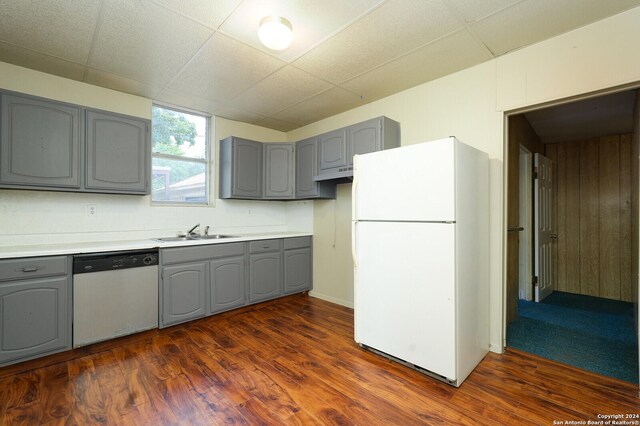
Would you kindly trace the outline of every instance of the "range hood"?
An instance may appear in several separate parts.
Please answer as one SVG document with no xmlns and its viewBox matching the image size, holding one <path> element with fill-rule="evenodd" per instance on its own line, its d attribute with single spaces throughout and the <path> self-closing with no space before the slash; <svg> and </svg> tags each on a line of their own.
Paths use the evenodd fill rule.
<svg viewBox="0 0 640 426">
<path fill-rule="evenodd" d="M 337 183 L 350 182 L 353 180 L 353 166 L 349 165 L 341 168 L 335 169 L 336 171 L 327 172 L 314 176 L 314 181 L 325 181 L 329 180 L 334 181 L 339 180 Z"/>
</svg>

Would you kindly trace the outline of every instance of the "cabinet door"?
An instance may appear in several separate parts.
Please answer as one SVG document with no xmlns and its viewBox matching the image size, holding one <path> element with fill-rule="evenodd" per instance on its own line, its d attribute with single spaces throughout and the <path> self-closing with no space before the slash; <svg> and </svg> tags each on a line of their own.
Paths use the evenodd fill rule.
<svg viewBox="0 0 640 426">
<path fill-rule="evenodd" d="M 71 347 L 70 290 L 70 280 L 67 275 L 33 280 L 12 281 L 0 284 L 0 365 L 60 351 Z"/>
<path fill-rule="evenodd" d="M 263 149 L 262 144 L 258 142 L 235 138 L 233 140 L 233 162 L 232 167 L 233 179 L 232 196 L 248 198 L 262 198 Z"/>
<path fill-rule="evenodd" d="M 381 143 L 382 117 L 359 123 L 348 127 L 349 141 L 349 155 L 351 165 L 353 161 L 352 158 L 355 155 L 364 154 L 374 152 L 382 149 Z"/>
<path fill-rule="evenodd" d="M 75 106 L 23 96 L 2 94 L 0 133 L 0 182 L 6 184 L 51 187 L 80 188 L 80 163 L 79 150 L 81 109 Z"/>
<path fill-rule="evenodd" d="M 296 187 L 296 198 L 310 198 L 318 195 L 318 184 L 313 180 L 317 173 L 317 138 L 310 138 L 296 143 L 296 177 L 295 181 Z"/>
<path fill-rule="evenodd" d="M 85 188 L 90 189 L 103 190 L 109 192 L 146 193 L 148 186 L 148 164 L 149 158 L 148 121 L 141 119 L 94 111 L 87 111 L 87 139 L 86 143 L 87 155 L 86 177 Z"/>
<path fill-rule="evenodd" d="M 284 293 L 288 294 L 308 290 L 312 288 L 311 273 L 312 261 L 310 248 L 302 248 L 300 249 L 286 250 L 284 254 Z"/>
<path fill-rule="evenodd" d="M 268 199 L 272 198 L 283 199 L 290 199 L 294 197 L 294 174 L 293 170 L 294 164 L 294 145 L 290 143 L 279 144 L 273 143 L 263 143 L 264 151 L 264 168 L 265 173 L 264 178 L 264 197 Z"/>
<path fill-rule="evenodd" d="M 318 163 L 320 174 L 323 171 L 345 166 L 348 162 L 347 155 L 347 136 L 346 129 L 339 129 L 319 136 L 318 145 Z"/>
<path fill-rule="evenodd" d="M 210 314 L 245 305 L 245 255 L 233 257 L 217 259 L 210 262 Z"/>
<path fill-rule="evenodd" d="M 250 302 L 255 302 L 270 299 L 278 296 L 282 294 L 282 276 L 281 272 L 282 266 L 282 251 L 250 255 L 250 285 L 249 292 Z"/>
<path fill-rule="evenodd" d="M 163 327 L 205 316 L 205 306 L 206 298 L 205 294 L 206 266 L 204 262 L 164 267 L 162 270 L 162 279 L 161 326 Z"/>
</svg>

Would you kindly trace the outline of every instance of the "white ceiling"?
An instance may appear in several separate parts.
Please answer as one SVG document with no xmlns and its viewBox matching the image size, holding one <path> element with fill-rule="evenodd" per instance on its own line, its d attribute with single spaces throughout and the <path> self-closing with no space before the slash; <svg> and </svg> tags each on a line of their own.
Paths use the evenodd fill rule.
<svg viewBox="0 0 640 426">
<path fill-rule="evenodd" d="M 485 61 L 521 47 L 543 40 L 640 5 L 639 0 L 208 0 L 0 0 L 0 60 L 60 76 L 154 99 L 161 102 L 284 131 L 293 129 Z M 256 32 L 259 20 L 266 15 L 282 15 L 293 23 L 294 43 L 284 52 L 270 51 L 259 43 Z"/>
</svg>

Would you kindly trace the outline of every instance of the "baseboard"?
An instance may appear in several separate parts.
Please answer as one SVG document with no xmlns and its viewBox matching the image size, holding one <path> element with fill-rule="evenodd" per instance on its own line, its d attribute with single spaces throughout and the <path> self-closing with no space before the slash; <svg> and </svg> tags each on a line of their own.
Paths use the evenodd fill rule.
<svg viewBox="0 0 640 426">
<path fill-rule="evenodd" d="M 313 290 L 309 292 L 309 296 L 324 300 L 330 302 L 343 306 L 353 309 L 354 305 L 352 301 L 348 301 L 338 298 L 317 292 Z"/>
</svg>

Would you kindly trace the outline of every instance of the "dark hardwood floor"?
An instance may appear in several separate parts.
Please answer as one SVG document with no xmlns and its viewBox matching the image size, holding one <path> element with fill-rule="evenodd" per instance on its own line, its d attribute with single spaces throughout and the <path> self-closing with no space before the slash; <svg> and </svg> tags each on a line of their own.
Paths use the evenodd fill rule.
<svg viewBox="0 0 640 426">
<path fill-rule="evenodd" d="M 0 370 L 0 420 L 7 425 L 34 424 L 58 425 L 67 424 L 161 425 L 165 424 L 204 425 L 227 424 L 344 424 L 377 425 L 444 424 L 495 425 L 551 425 L 555 421 L 597 419 L 598 414 L 640 414 L 640 402 L 636 386 L 514 351 L 501 355 L 490 353 L 458 390 L 361 349 L 353 341 L 353 313 L 349 309 L 303 295 L 298 295 L 159 331 L 154 331 Z"/>
</svg>

